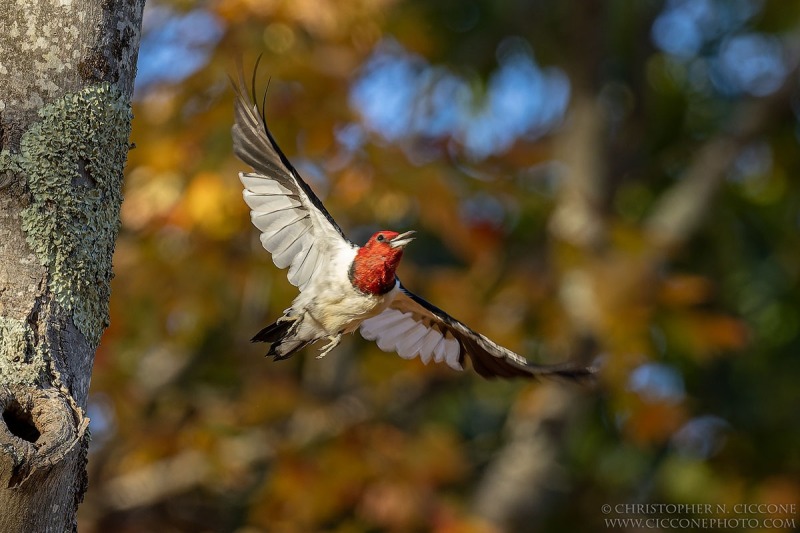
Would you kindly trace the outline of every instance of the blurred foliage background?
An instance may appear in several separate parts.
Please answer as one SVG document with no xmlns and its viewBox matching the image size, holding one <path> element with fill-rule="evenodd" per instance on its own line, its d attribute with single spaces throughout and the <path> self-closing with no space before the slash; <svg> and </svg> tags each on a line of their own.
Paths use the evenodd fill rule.
<svg viewBox="0 0 800 533">
<path fill-rule="evenodd" d="M 555 1 L 497 0 L 209 0 L 149 0 L 145 16 L 121 234 L 116 248 L 111 323 L 96 357 L 91 398 L 90 489 L 80 511 L 81 532 L 195 531 L 200 532 L 415 531 L 464 532 L 604 530 L 604 503 L 796 503 L 800 501 L 800 247 L 799 116 L 800 3 L 780 0 Z M 420 236 L 408 250 L 399 274 L 407 286 L 492 338 L 536 361 L 597 360 L 603 369 L 596 389 L 556 383 L 496 382 L 384 353 L 355 335 L 322 361 L 311 350 L 280 364 L 262 358 L 267 346 L 249 344 L 249 337 L 280 314 L 296 293 L 261 247 L 243 201 L 231 146 L 232 100 L 229 79 L 240 56 L 247 71 L 263 52 L 260 88 L 272 77 L 266 110 L 274 136 L 353 240 L 361 243 L 374 229 L 417 230 Z"/>
</svg>

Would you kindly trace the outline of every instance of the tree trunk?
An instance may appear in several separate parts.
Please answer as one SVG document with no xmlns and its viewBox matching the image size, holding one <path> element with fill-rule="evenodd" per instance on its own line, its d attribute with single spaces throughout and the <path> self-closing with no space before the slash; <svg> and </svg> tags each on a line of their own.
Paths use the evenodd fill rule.
<svg viewBox="0 0 800 533">
<path fill-rule="evenodd" d="M 0 1 L 0 413 L 0 532 L 76 531 L 76 510 L 86 490 L 86 465 L 89 437 L 86 405 L 94 354 L 107 321 L 112 252 L 119 224 L 122 172 L 129 146 L 130 108 L 144 0 L 52 0 L 37 2 Z"/>
</svg>

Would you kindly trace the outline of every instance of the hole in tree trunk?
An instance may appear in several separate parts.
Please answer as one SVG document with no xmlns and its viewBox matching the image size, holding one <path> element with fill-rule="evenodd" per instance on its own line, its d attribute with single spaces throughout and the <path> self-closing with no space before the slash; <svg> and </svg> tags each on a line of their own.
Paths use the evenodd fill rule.
<svg viewBox="0 0 800 533">
<path fill-rule="evenodd" d="M 26 412 L 18 402 L 14 401 L 6 407 L 2 414 L 2 417 L 10 432 L 17 437 L 32 443 L 36 442 L 40 436 L 40 432 L 35 426 L 30 413 Z"/>
</svg>

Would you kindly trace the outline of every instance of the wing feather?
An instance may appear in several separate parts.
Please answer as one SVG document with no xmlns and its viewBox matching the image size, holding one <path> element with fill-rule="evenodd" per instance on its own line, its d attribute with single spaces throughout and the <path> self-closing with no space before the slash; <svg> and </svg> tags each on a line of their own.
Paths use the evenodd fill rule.
<svg viewBox="0 0 800 533">
<path fill-rule="evenodd" d="M 309 257 L 307 257 L 302 270 L 298 271 L 294 279 L 298 282 L 295 284 L 300 288 L 301 292 L 305 288 L 309 281 L 314 278 L 318 270 L 323 263 L 324 254 L 320 250 L 319 246 L 312 245 L 312 246 L 309 252 Z M 290 282 L 294 283 L 291 278 Z"/>
<path fill-rule="evenodd" d="M 590 368 L 576 364 L 542 365 L 533 363 L 518 354 L 499 345 L 399 285 L 398 292 L 389 307 L 380 314 L 361 323 L 361 333 L 366 339 L 376 341 L 379 348 L 385 351 L 395 351 L 402 357 L 408 359 L 418 355 L 425 364 L 432 360 L 438 363 L 444 362 L 456 370 L 463 370 L 463 362 L 468 356 L 476 373 L 488 378 L 521 376 L 528 377 L 547 376 L 578 380 L 591 377 L 594 371 Z"/>
<path fill-rule="evenodd" d="M 444 363 L 446 354 L 447 344 L 446 340 L 443 335 L 442 338 L 436 346 L 433 351 L 434 355 L 434 362 L 439 363 Z"/>
<path fill-rule="evenodd" d="M 264 242 L 264 247 L 272 252 L 273 256 L 273 261 L 278 268 L 285 268 L 291 265 L 302 249 L 303 245 L 302 238 L 309 230 L 308 226 L 297 223 L 293 223 L 274 233 L 268 242 Z"/>
<path fill-rule="evenodd" d="M 381 330 L 385 330 L 394 326 L 406 320 L 406 316 L 402 312 L 392 309 L 387 309 L 375 318 L 380 320 L 374 321 L 375 326 L 371 329 L 362 329 L 362 334 L 369 340 L 373 340 L 377 338 Z"/>
<path fill-rule="evenodd" d="M 277 231 L 300 220 L 309 218 L 308 214 L 294 208 L 287 207 L 268 212 L 251 212 L 251 221 L 258 229 L 262 231 L 262 243 L 264 239 L 264 235 Z"/>
<path fill-rule="evenodd" d="M 291 188 L 286 187 L 275 181 L 271 181 L 258 174 L 252 174 L 244 173 L 239 176 L 245 188 L 244 197 L 247 202 L 249 198 L 255 197 L 272 196 L 284 196 L 298 198 L 298 195 L 294 194 Z"/>
<path fill-rule="evenodd" d="M 299 287 L 300 283 L 299 280 L 311 278 L 311 268 L 305 265 L 313 263 L 313 259 L 309 262 L 309 257 L 313 249 L 308 243 L 304 242 L 301 250 L 291 263 L 287 276 L 289 282 Z"/>
<path fill-rule="evenodd" d="M 255 172 L 245 172 L 238 174 L 244 187 L 243 198 L 251 210 L 251 221 L 261 232 L 261 243 L 273 256 L 273 262 L 280 268 L 289 267 L 288 281 L 302 290 L 313 277 L 324 257 L 354 245 L 346 239 L 341 229 L 327 211 L 319 199 L 290 163 L 274 139 L 267 125 L 264 113 L 265 91 L 260 108 L 255 101 L 255 71 L 253 75 L 252 89 L 249 95 L 241 70 L 238 83 L 234 82 L 235 100 L 235 121 L 232 131 L 234 151 L 241 160 L 253 168 Z"/>
<path fill-rule="evenodd" d="M 436 346 L 443 340 L 443 336 L 436 328 L 429 328 L 419 349 L 419 356 L 423 363 L 427 365 L 432 360 Z"/>
<path fill-rule="evenodd" d="M 289 208 L 293 209 L 298 208 L 302 208 L 302 203 L 298 198 L 291 195 L 265 194 L 252 194 L 246 188 L 244 198 L 254 215 L 260 213 L 268 213 Z"/>
<path fill-rule="evenodd" d="M 415 322 L 414 326 L 401 338 L 399 340 L 396 347 L 397 353 L 403 358 L 410 359 L 418 355 L 423 339 L 429 330 L 422 322 Z"/>
</svg>

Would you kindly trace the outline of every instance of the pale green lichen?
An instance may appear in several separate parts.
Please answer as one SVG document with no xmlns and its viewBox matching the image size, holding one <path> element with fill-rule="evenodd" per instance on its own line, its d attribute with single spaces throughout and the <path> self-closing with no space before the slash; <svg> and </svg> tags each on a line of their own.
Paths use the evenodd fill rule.
<svg viewBox="0 0 800 533">
<path fill-rule="evenodd" d="M 7 384 L 18 383 L 33 383 L 39 380 L 45 368 L 44 354 L 35 350 L 32 345 L 32 331 L 29 324 L 23 321 L 4 317 L 0 317 L 0 377 L 0 381 Z"/>
<path fill-rule="evenodd" d="M 30 334 L 29 330 L 23 321 L 0 317 L 0 360 L 7 361 L 21 360 L 29 347 Z"/>
<path fill-rule="evenodd" d="M 0 171 L 5 172 L 16 174 L 20 173 L 22 169 L 18 160 L 18 156 L 4 149 L 0 151 Z"/>
<path fill-rule="evenodd" d="M 39 111 L 39 120 L 26 131 L 21 140 L 19 153 L 12 156 L 27 182 L 32 202 L 22 211 L 22 224 L 28 244 L 49 273 L 48 286 L 56 301 L 71 314 L 74 323 L 92 345 L 96 346 L 108 321 L 109 284 L 112 276 L 111 261 L 119 224 L 122 172 L 127 156 L 131 114 L 129 105 L 119 91 L 107 84 L 90 87 L 50 103 Z M 15 166 L 7 161 L 0 169 Z"/>
<path fill-rule="evenodd" d="M 18 158 L 7 150 L 0 150 L 0 188 L 3 188 L 12 182 L 15 176 L 21 174 L 22 170 L 19 165 Z"/>
</svg>

